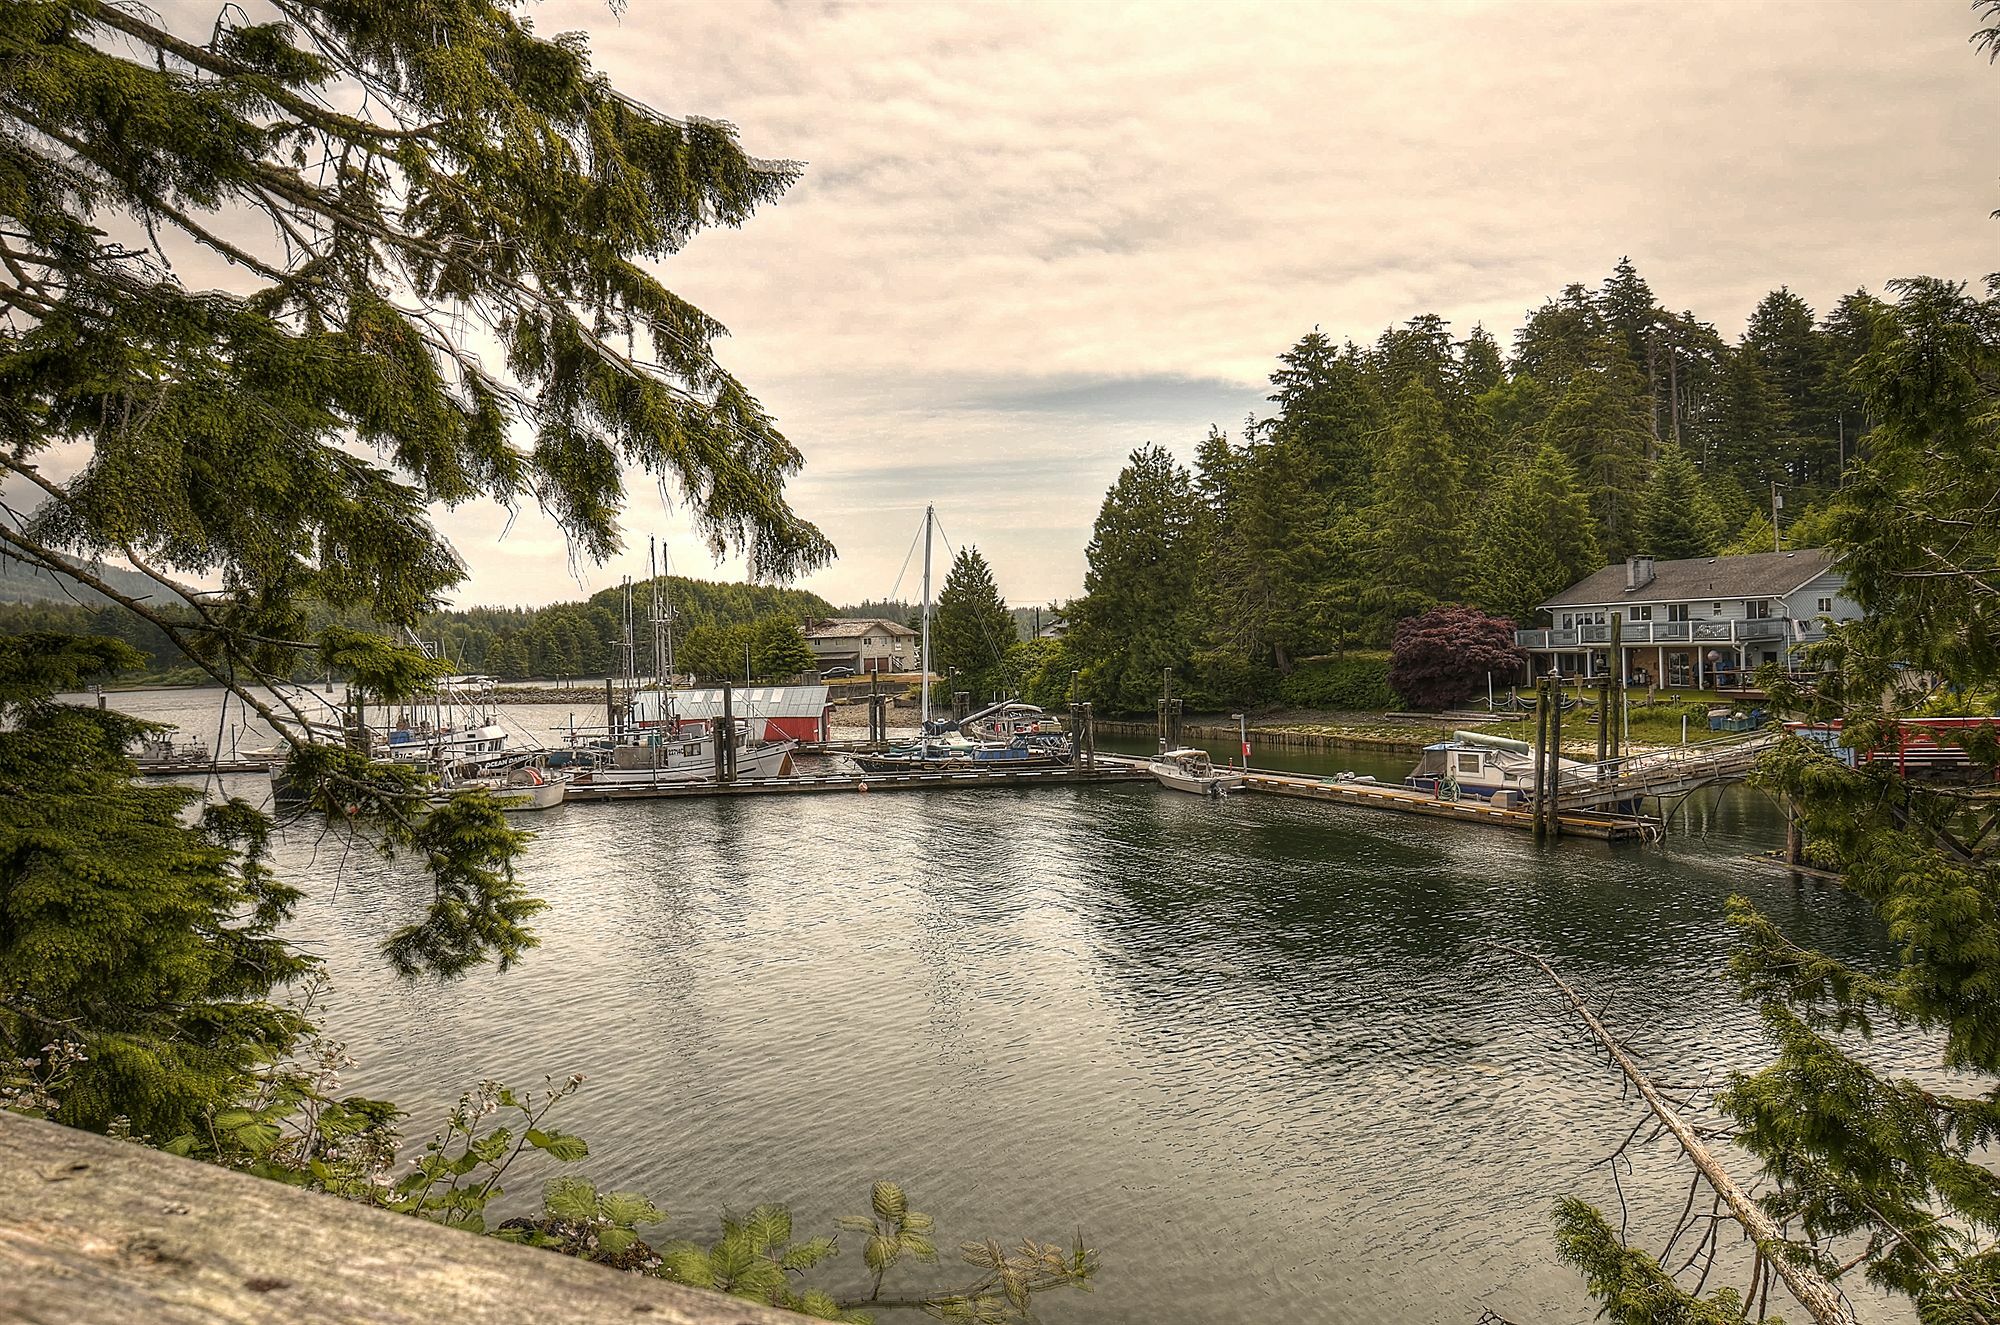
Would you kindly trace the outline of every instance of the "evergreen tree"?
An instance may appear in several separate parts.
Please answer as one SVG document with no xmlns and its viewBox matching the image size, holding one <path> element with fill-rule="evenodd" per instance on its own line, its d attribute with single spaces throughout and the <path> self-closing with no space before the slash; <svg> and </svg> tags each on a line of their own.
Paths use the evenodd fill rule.
<svg viewBox="0 0 2000 1325">
<path fill-rule="evenodd" d="M 1648 436 L 1643 401 L 1628 382 L 1608 373 L 1592 372 L 1576 375 L 1543 424 L 1543 438 L 1567 456 L 1579 474 L 1596 520 L 1596 536 L 1602 550 L 1613 560 L 1624 559 L 1633 549 Z"/>
<path fill-rule="evenodd" d="M 1485 608 L 1527 624 L 1541 603 L 1602 567 L 1604 562 L 1595 534 L 1595 518 L 1569 460 L 1551 444 L 1543 441 L 1527 461 L 1511 470 L 1486 502 L 1477 542 L 1481 579 L 1476 596 Z"/>
<path fill-rule="evenodd" d="M 1673 352 L 1667 331 L 1668 317 L 1628 257 L 1622 257 L 1597 297 L 1612 350 L 1644 378 L 1648 432 L 1655 446 L 1671 426 L 1671 407 L 1667 398 L 1675 376 L 1668 362 Z"/>
<path fill-rule="evenodd" d="M 1670 444 L 1661 450 L 1643 494 L 1641 521 L 1636 550 L 1666 560 L 1713 556 L 1725 536 L 1722 517 L 1697 470 L 1679 447 Z"/>
<path fill-rule="evenodd" d="M 201 794 L 190 786 L 137 782 L 126 748 L 150 727 L 113 710 L 58 704 L 51 696 L 141 661 L 135 650 L 109 639 L 29 634 L 0 638 L 0 773 L 11 789 L 0 805 L 0 1069 L 25 1067 L 42 1109 L 62 1123 L 103 1131 L 121 1116 L 139 1134 L 162 1144 L 193 1135 L 205 1115 L 242 1099 L 258 1069 L 287 1053 L 309 1026 L 297 1012 L 273 1005 L 273 993 L 310 972 L 315 963 L 276 936 L 300 894 L 275 880 L 262 862 L 267 823 L 248 803 L 232 799 L 187 815 Z"/>
<path fill-rule="evenodd" d="M 1464 465 L 1447 435 L 1442 408 L 1423 382 L 1412 379 L 1398 399 L 1388 444 L 1379 467 L 1369 560 L 1374 582 L 1370 596 L 1386 623 L 1422 611 L 1456 596 L 1466 577 L 1468 563 L 1467 510 L 1463 485 Z"/>
<path fill-rule="evenodd" d="M 1149 445 L 1134 451 L 1102 504 L 1087 551 L 1085 596 L 1067 608 L 1071 629 L 1065 642 L 1079 669 L 1083 696 L 1108 713 L 1148 711 L 1159 694 L 1163 672 L 1177 672 L 1184 682 L 1195 639 L 1191 609 L 1200 575 L 1191 534 L 1195 502 L 1190 474 L 1165 449 Z"/>
<path fill-rule="evenodd" d="M 0 224 L 8 233 L 0 331 L 0 467 L 43 504 L 29 521 L 0 527 L 0 549 L 47 569 L 66 553 L 118 555 L 156 583 L 155 594 L 127 594 L 87 567 L 71 573 L 154 626 L 292 742 L 290 779 L 319 813 L 372 822 L 378 844 L 433 872 L 430 904 L 390 944 L 397 964 L 452 973 L 533 944 L 510 863 L 521 842 L 492 808 L 411 814 L 426 798 L 358 753 L 305 736 L 307 715 L 263 685 L 306 666 L 337 669 L 380 697 L 410 695 L 439 669 L 396 638 L 422 621 L 465 573 L 429 512 L 479 498 L 538 501 L 585 557 L 615 549 L 622 470 L 639 467 L 686 494 L 689 516 L 717 550 L 741 548 L 764 574 L 785 577 L 824 563 L 832 549 L 784 498 L 801 455 L 710 349 L 723 329 L 648 273 L 705 225 L 737 225 L 788 188 L 799 168 L 748 157 L 725 124 L 661 116 L 611 87 L 575 39 L 544 40 L 496 0 L 434 6 L 280 5 L 278 22 L 254 25 L 234 6 L 184 39 L 148 6 L 118 0 L 9 4 L 0 34 Z M 189 287 L 169 263 L 190 254 L 233 264 L 232 292 Z M 51 480 L 36 462 L 59 446 L 84 450 L 89 461 L 68 481 Z M 148 235 L 147 245 L 102 242 L 106 230 Z"/>
<path fill-rule="evenodd" d="M 768 617 L 755 627 L 753 644 L 756 674 L 763 679 L 779 680 L 796 676 L 813 669 L 815 661 L 814 655 L 799 625 L 793 620 L 783 617 Z"/>
<path fill-rule="evenodd" d="M 1496 340 L 1483 326 L 1476 324 L 1465 340 L 1458 344 L 1458 378 L 1466 395 L 1475 400 L 1503 384 L 1506 380 L 1503 356 Z"/>
<path fill-rule="evenodd" d="M 1006 653 L 1017 638 L 1012 616 L 996 588 L 989 565 L 975 547 L 967 547 L 958 552 L 938 598 L 932 622 L 933 670 L 941 674 L 956 671 L 961 686 L 981 698 L 1002 679 Z"/>
<path fill-rule="evenodd" d="M 1602 311 L 1589 289 L 1579 284 L 1572 284 L 1532 313 L 1515 338 L 1512 368 L 1514 374 L 1530 376 L 1559 395 L 1566 393 L 1573 379 L 1602 364 L 1607 330 Z"/>
</svg>

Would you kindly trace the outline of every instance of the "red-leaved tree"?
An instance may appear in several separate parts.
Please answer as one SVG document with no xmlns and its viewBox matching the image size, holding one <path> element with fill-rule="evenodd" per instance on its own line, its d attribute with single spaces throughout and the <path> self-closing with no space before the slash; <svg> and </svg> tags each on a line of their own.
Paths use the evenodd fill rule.
<svg viewBox="0 0 2000 1325">
<path fill-rule="evenodd" d="M 1420 710 L 1440 709 L 1484 693 L 1489 672 L 1497 683 L 1517 680 L 1526 661 L 1526 654 L 1514 641 L 1515 622 L 1507 618 L 1492 616 L 1470 606 L 1444 605 L 1398 623 L 1393 634 L 1390 684 L 1405 702 Z"/>
</svg>

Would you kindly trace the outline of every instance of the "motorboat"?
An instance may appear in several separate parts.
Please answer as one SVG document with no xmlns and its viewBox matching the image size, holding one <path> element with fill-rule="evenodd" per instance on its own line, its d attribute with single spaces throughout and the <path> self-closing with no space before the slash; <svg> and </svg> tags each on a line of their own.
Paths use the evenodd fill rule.
<svg viewBox="0 0 2000 1325">
<path fill-rule="evenodd" d="M 1164 788 L 1217 797 L 1243 786 L 1245 778 L 1243 771 L 1232 769 L 1216 770 L 1207 751 L 1191 748 L 1179 748 L 1161 752 L 1148 762 L 1148 769 Z"/>
<path fill-rule="evenodd" d="M 1451 740 L 1425 746 L 1418 764 L 1404 780 L 1407 787 L 1428 792 L 1446 801 L 1467 798 L 1489 799 L 1501 792 L 1512 793 L 1525 800 L 1533 796 L 1535 777 L 1533 747 L 1526 741 L 1473 731 L 1455 731 Z M 1564 783 L 1576 783 L 1595 777 L 1595 767 L 1567 759 L 1558 759 L 1558 777 Z"/>
</svg>

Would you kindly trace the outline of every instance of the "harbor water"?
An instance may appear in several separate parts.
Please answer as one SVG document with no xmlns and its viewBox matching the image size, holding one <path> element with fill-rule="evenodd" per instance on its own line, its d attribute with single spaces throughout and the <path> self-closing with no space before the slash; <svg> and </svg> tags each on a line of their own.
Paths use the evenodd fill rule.
<svg viewBox="0 0 2000 1325">
<path fill-rule="evenodd" d="M 481 970 L 453 983 L 398 980 L 378 954 L 384 938 L 424 903 L 424 877 L 321 825 L 286 830 L 277 848 L 279 873 L 306 890 L 291 935 L 323 960 L 333 983 L 320 1020 L 360 1063 L 343 1087 L 403 1103 L 415 1136 L 482 1078 L 529 1086 L 577 1072 L 587 1081 L 559 1121 L 592 1147 L 579 1173 L 652 1196 L 688 1232 L 766 1199 L 791 1202 L 802 1230 L 866 1208 L 870 1180 L 894 1177 L 938 1220 L 945 1265 L 906 1276 L 907 1284 L 950 1281 L 953 1246 L 967 1238 L 1070 1240 L 1079 1229 L 1103 1259 L 1093 1293 L 1051 1295 L 1041 1312 L 1050 1322 L 1466 1321 L 1587 1322 L 1595 1314 L 1577 1276 L 1554 1261 L 1549 1209 L 1565 1193 L 1618 1209 L 1606 1159 L 1639 1119 L 1601 1057 L 1536 973 L 1492 942 L 1539 951 L 1606 1006 L 1603 1016 L 1668 1081 L 1690 1084 L 1759 1064 L 1767 1053 L 1726 972 L 1725 898 L 1745 894 L 1803 940 L 1855 958 L 1880 954 L 1884 935 L 1854 898 L 1746 861 L 1777 842 L 1783 822 L 1761 793 L 1741 787 L 1691 797 L 1666 844 L 1612 848 L 1253 794 L 1216 801 L 1135 785 L 568 805 L 521 821 L 536 832 L 520 873 L 549 909 L 535 923 L 542 945 L 511 971 Z M 1664 1239 L 1687 1188 L 1687 1170 L 1656 1142 L 1621 1176 L 1636 1241 Z M 232 725 L 212 690 L 115 694 L 110 702 L 213 740 Z M 1412 757 L 1292 751 L 1260 763 L 1399 779 Z M 516 707 L 507 721 L 544 739 L 569 710 Z M 214 779 L 232 794 L 268 798 L 263 778 Z M 858 1246 L 834 1263 L 862 1282 Z M 522 1174 L 512 1194 L 531 1196 L 541 1176 Z M 1903 1318 L 1870 1299 L 1868 1319 Z"/>
</svg>

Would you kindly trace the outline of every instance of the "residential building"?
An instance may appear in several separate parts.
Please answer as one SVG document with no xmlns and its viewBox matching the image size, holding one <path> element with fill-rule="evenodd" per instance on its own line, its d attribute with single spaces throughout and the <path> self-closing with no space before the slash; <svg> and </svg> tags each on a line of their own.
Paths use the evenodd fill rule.
<svg viewBox="0 0 2000 1325">
<path fill-rule="evenodd" d="M 1662 561 L 1643 556 L 1604 568 L 1541 605 L 1550 626 L 1517 631 L 1516 641 L 1529 652 L 1537 674 L 1556 668 L 1569 675 L 1598 676 L 1608 671 L 1612 617 L 1619 616 L 1623 672 L 1630 683 L 1698 688 L 1747 684 L 1749 674 L 1768 662 L 1795 666 L 1803 647 L 1824 637 L 1827 623 L 1857 620 L 1861 611 L 1846 594 L 1834 554 L 1820 549 Z"/>
<path fill-rule="evenodd" d="M 900 623 L 880 618 L 863 619 L 827 619 L 810 623 L 804 633 L 820 671 L 845 666 L 857 673 L 914 671 L 918 665 L 918 631 Z"/>
</svg>

